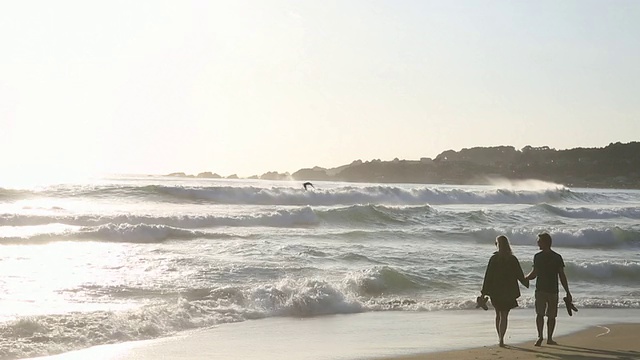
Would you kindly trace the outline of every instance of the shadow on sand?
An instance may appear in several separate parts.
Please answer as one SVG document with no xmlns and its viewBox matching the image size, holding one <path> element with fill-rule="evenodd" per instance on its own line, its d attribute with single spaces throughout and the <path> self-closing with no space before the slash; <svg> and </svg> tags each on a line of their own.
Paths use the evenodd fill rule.
<svg viewBox="0 0 640 360">
<path fill-rule="evenodd" d="M 621 360 L 635 360 L 640 359 L 640 352 L 631 350 L 608 350 L 596 349 L 558 344 L 559 345 L 553 345 L 554 352 L 544 350 L 548 347 L 538 347 L 534 349 L 508 345 L 507 348 L 524 352 L 537 354 L 536 357 L 547 359 L 576 360 L 614 359 Z M 559 353 L 558 354 L 558 350 L 563 352 Z"/>
</svg>

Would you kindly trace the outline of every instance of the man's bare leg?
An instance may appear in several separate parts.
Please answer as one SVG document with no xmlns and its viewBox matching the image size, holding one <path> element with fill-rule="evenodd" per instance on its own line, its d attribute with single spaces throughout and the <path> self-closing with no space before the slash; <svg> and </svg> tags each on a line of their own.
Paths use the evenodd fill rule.
<svg viewBox="0 0 640 360">
<path fill-rule="evenodd" d="M 547 340 L 547 344 L 552 345 L 557 345 L 557 344 L 553 339 L 553 334 L 555 327 L 556 323 L 556 319 L 555 317 L 553 318 L 549 317 L 547 323 L 547 331 L 548 335 Z"/>
</svg>

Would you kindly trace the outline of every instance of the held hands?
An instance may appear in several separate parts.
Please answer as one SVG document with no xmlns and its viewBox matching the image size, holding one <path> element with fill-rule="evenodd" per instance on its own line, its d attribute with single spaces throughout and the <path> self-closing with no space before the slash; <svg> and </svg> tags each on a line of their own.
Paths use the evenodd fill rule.
<svg viewBox="0 0 640 360">
<path fill-rule="evenodd" d="M 531 272 L 525 276 L 525 279 L 528 280 L 532 280 L 536 278 L 537 276 L 537 274 L 533 271 Z"/>
</svg>

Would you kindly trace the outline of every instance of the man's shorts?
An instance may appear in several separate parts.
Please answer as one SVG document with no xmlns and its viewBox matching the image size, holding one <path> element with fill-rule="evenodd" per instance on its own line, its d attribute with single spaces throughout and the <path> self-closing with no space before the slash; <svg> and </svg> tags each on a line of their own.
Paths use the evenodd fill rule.
<svg viewBox="0 0 640 360">
<path fill-rule="evenodd" d="M 544 316 L 545 315 L 550 318 L 554 318 L 557 317 L 558 307 L 558 293 L 552 293 L 540 291 L 535 291 L 535 304 L 536 314 L 540 316 Z"/>
</svg>

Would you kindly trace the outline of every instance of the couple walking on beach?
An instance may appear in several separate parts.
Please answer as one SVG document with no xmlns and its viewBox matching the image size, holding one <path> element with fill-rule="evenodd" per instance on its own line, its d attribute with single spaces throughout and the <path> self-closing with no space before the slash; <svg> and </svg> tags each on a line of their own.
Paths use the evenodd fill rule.
<svg viewBox="0 0 640 360">
<path fill-rule="evenodd" d="M 508 238 L 504 236 L 497 236 L 496 241 L 497 250 L 490 258 L 485 274 L 479 302 L 489 296 L 496 313 L 495 324 L 499 339 L 499 346 L 504 347 L 504 338 L 508 324 L 508 315 L 510 310 L 518 306 L 516 299 L 521 296 L 518 281 L 528 288 L 530 280 L 536 279 L 535 303 L 536 321 L 538 336 L 535 346 L 541 346 L 543 341 L 544 317 L 547 316 L 547 344 L 554 345 L 553 334 L 555 327 L 558 308 L 558 278 L 567 294 L 565 300 L 569 305 L 572 300 L 564 270 L 564 262 L 562 256 L 551 249 L 552 241 L 551 236 L 546 233 L 538 234 L 537 243 L 541 251 L 534 255 L 533 267 L 529 274 L 525 276 L 518 260 L 512 253 Z"/>
</svg>

